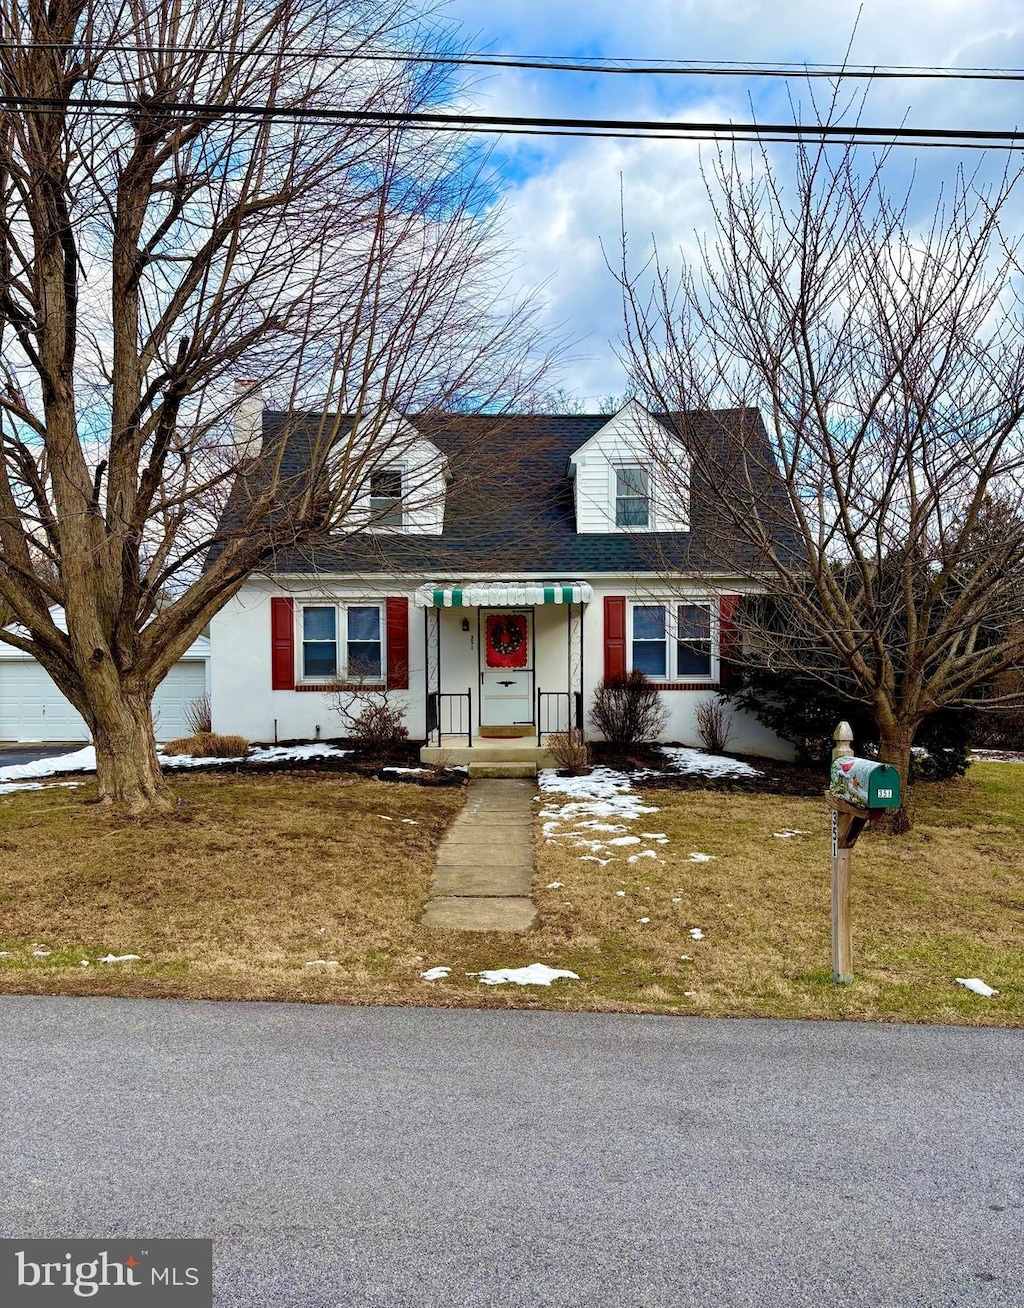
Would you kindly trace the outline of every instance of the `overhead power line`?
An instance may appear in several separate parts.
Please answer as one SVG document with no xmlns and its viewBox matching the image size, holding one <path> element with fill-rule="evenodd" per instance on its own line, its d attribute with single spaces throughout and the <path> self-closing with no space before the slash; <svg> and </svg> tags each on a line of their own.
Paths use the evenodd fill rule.
<svg viewBox="0 0 1024 1308">
<path fill-rule="evenodd" d="M 1024 70 L 1016 68 L 798 63 L 794 62 L 689 61 L 646 59 L 606 56 L 582 58 L 553 55 L 532 55 L 364 50 L 330 50 L 307 47 L 275 47 L 265 51 L 253 50 L 240 52 L 244 55 L 262 56 L 295 55 L 333 61 L 380 62 L 522 69 L 561 72 L 580 72 L 600 75 L 813 78 L 836 80 L 945 80 L 1024 81 Z M 221 46 L 133 43 L 100 44 L 97 52 L 185 55 L 240 55 Z M 0 42 L 0 49 L 22 50 L 41 49 L 76 51 L 76 46 L 53 42 Z"/>
<path fill-rule="evenodd" d="M 239 119 L 359 123 L 400 126 L 435 131 L 455 130 L 491 134 L 596 135 L 639 139 L 819 141 L 846 144 L 941 145 L 1009 149 L 1024 148 L 1024 130 L 887 127 L 809 123 L 706 122 L 626 119 L 599 119 L 440 113 L 421 111 L 376 111 L 311 106 L 249 105 L 223 105 L 195 102 L 142 102 L 113 98 L 73 98 L 66 100 L 0 94 L 0 106 L 62 113 L 68 108 L 89 110 L 100 113 L 203 116 L 218 120 Z"/>
</svg>

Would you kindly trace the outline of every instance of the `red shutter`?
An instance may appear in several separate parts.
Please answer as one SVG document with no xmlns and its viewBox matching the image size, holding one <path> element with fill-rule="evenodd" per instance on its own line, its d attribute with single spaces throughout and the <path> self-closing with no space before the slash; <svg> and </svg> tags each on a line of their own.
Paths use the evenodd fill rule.
<svg viewBox="0 0 1024 1308">
<path fill-rule="evenodd" d="M 289 597 L 271 597 L 272 690 L 293 690 L 295 686 L 294 631 L 294 600 Z"/>
<path fill-rule="evenodd" d="M 622 596 L 605 596 L 604 603 L 604 676 L 606 682 L 613 677 L 625 674 L 627 669 L 626 597 Z"/>
<path fill-rule="evenodd" d="M 730 688 L 736 685 L 738 676 L 735 664 L 739 656 L 739 636 L 735 613 L 740 598 L 737 594 L 719 597 L 719 682 L 722 687 Z"/>
<path fill-rule="evenodd" d="M 388 597 L 386 601 L 387 681 L 387 688 L 405 690 L 409 689 L 409 604 L 408 597 Z"/>
</svg>

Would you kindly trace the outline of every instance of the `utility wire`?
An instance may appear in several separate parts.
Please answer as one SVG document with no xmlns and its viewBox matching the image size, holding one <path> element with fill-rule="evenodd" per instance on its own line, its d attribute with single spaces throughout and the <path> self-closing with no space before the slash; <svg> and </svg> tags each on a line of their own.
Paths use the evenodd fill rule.
<svg viewBox="0 0 1024 1308">
<path fill-rule="evenodd" d="M 683 61 L 598 57 L 579 59 L 565 56 L 460 54 L 362 50 L 339 51 L 299 47 L 274 47 L 265 51 L 245 50 L 240 55 L 258 57 L 288 55 L 314 57 L 321 60 L 379 62 L 521 69 L 620 75 L 769 77 L 774 78 L 823 78 L 833 80 L 951 80 L 1024 81 L 1024 69 L 991 67 L 966 67 L 895 65 L 843 65 L 722 61 Z M 241 52 L 225 50 L 224 46 L 200 46 L 148 44 L 99 44 L 99 53 L 230 55 L 237 59 Z M 22 50 L 43 49 L 87 54 L 71 44 L 35 42 L 0 42 L 1 50 Z"/>
<path fill-rule="evenodd" d="M 63 113 L 67 108 L 124 112 L 138 116 L 182 115 L 192 117 L 207 116 L 217 120 L 240 119 L 359 123 L 441 130 L 461 129 L 494 134 L 526 134 L 541 130 L 547 134 L 568 136 L 594 134 L 660 139 L 732 139 L 739 133 L 749 133 L 754 139 L 801 140 L 849 143 L 923 144 L 929 142 L 959 145 L 974 143 L 1013 149 L 1024 147 L 1024 130 L 966 129 L 852 126 L 812 124 L 568 118 L 364 110 L 309 106 L 223 105 L 195 102 L 142 102 L 123 99 L 70 98 L 65 101 L 42 97 L 0 95 L 0 106 Z"/>
</svg>

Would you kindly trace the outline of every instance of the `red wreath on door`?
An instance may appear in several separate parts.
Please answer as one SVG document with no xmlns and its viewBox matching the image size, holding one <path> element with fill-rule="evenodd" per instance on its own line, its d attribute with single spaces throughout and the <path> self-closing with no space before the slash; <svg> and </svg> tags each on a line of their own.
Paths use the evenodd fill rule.
<svg viewBox="0 0 1024 1308">
<path fill-rule="evenodd" d="M 528 662 L 527 617 L 523 614 L 493 614 L 486 617 L 486 661 L 488 667 L 507 668 L 525 668 Z"/>
</svg>

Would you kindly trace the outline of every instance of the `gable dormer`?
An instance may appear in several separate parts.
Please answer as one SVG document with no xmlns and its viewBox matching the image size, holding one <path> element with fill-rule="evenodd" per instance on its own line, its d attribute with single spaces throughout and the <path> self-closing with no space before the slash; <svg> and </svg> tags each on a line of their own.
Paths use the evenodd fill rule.
<svg viewBox="0 0 1024 1308">
<path fill-rule="evenodd" d="M 407 418 L 394 412 L 366 417 L 338 441 L 359 483 L 345 522 L 353 527 L 375 533 L 440 535 L 443 531 L 446 486 L 450 477 L 447 459 L 435 444 L 421 434 Z"/>
<path fill-rule="evenodd" d="M 569 457 L 569 475 L 574 484 L 576 530 L 581 534 L 689 531 L 689 460 L 680 442 L 646 409 L 635 400 L 631 400 Z"/>
</svg>

